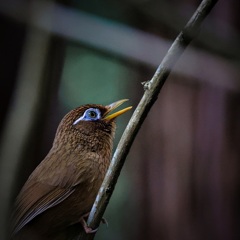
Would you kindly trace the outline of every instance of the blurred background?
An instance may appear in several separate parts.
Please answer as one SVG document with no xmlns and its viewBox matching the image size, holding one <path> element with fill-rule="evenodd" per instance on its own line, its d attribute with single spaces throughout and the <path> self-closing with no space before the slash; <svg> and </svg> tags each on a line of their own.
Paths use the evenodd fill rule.
<svg viewBox="0 0 240 240">
<path fill-rule="evenodd" d="M 54 1 L 18 0 L 0 1 L 0 67 L 1 71 L 0 90 L 0 227 L 0 239 L 4 239 L 7 222 L 8 211 L 17 193 L 29 175 L 50 149 L 57 126 L 63 116 L 71 109 L 86 103 L 108 104 L 119 99 L 128 98 L 135 108 L 144 91 L 141 83 L 150 79 L 176 36 L 191 16 L 200 2 L 195 0 L 107 0 L 103 1 L 89 0 Z M 240 19 L 239 14 L 240 0 L 220 0 L 204 22 L 201 32 L 180 59 L 163 88 L 156 103 L 144 123 L 136 139 L 128 157 L 105 215 L 110 227 L 102 225 L 95 237 L 100 240 L 144 239 L 159 240 L 196 240 L 209 239 L 213 240 L 240 239 L 240 106 Z M 115 146 L 118 141 L 131 115 L 130 111 L 119 119 Z"/>
</svg>

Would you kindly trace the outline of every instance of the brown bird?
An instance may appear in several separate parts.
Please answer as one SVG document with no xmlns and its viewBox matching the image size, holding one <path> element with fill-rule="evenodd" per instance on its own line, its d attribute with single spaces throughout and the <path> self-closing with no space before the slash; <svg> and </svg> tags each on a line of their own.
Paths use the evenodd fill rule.
<svg viewBox="0 0 240 240">
<path fill-rule="evenodd" d="M 87 233 L 94 231 L 88 227 L 84 219 L 90 211 L 109 165 L 112 152 L 113 140 L 116 126 L 115 119 L 122 114 L 131 109 L 131 106 L 109 115 L 110 112 L 126 101 L 126 98 L 106 106 L 92 104 L 81 106 L 69 112 L 62 120 L 57 130 L 53 145 L 51 149 L 45 158 L 32 173 L 21 190 L 16 200 L 13 213 L 13 222 L 12 239 L 33 240 L 58 240 L 73 239 L 75 235 L 79 233 L 82 225 Z"/>
</svg>

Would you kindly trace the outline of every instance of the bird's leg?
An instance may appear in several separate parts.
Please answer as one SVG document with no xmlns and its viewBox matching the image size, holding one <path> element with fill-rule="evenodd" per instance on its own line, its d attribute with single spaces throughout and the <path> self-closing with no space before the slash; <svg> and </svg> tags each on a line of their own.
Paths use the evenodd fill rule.
<svg viewBox="0 0 240 240">
<path fill-rule="evenodd" d="M 85 214 L 80 218 L 80 222 L 84 229 L 87 234 L 91 233 L 95 233 L 98 229 L 99 228 L 93 229 L 87 225 L 85 218 L 87 218 L 89 215 L 89 213 L 87 213 Z M 102 218 L 101 221 L 104 225 L 105 223 L 108 228 L 108 223 L 106 219 L 104 218 Z"/>
<path fill-rule="evenodd" d="M 105 223 L 108 228 L 108 223 L 106 219 L 107 218 L 102 217 L 101 221 L 104 225 Z"/>
<path fill-rule="evenodd" d="M 93 229 L 87 225 L 85 218 L 87 218 L 89 215 L 89 213 L 84 214 L 80 219 L 80 222 L 84 229 L 87 234 L 92 233 L 93 233 L 97 232 L 98 228 L 94 229 Z"/>
</svg>

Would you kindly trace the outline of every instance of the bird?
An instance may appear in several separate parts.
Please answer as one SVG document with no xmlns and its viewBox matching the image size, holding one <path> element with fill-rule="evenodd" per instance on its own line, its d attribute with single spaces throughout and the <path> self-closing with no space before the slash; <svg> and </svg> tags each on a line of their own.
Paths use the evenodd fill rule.
<svg viewBox="0 0 240 240">
<path fill-rule="evenodd" d="M 79 107 L 67 113 L 58 126 L 52 146 L 49 152 L 31 174 L 18 194 L 13 207 L 11 230 L 11 240 L 62 240 L 73 239 L 80 231 L 82 226 L 87 234 L 96 231 L 88 227 L 85 220 L 89 213 L 102 183 L 105 175 L 110 163 L 112 152 L 116 126 L 116 118 L 133 108 L 130 106 L 116 112 L 112 111 L 128 100 L 124 99 L 108 105 L 88 104 Z"/>
</svg>

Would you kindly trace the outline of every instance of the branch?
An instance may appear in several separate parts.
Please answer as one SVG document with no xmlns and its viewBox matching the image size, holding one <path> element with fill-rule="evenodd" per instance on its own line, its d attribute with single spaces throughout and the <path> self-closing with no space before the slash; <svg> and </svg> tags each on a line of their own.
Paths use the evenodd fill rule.
<svg viewBox="0 0 240 240">
<path fill-rule="evenodd" d="M 217 0 L 203 0 L 187 24 L 174 41 L 168 52 L 157 69 L 152 79 L 144 83 L 145 92 L 130 120 L 121 138 L 113 157 L 109 168 L 91 211 L 87 223 L 92 229 L 96 229 L 99 225 L 112 194 L 126 157 L 137 134 L 143 122 L 155 101 L 156 101 L 159 93 L 166 80 L 175 64 L 183 52 L 199 31 L 200 26 L 203 21 L 217 2 Z M 82 231 L 80 238 L 82 240 L 89 240 L 93 239 L 95 234 L 86 234 Z"/>
</svg>

